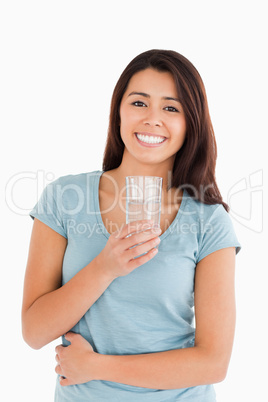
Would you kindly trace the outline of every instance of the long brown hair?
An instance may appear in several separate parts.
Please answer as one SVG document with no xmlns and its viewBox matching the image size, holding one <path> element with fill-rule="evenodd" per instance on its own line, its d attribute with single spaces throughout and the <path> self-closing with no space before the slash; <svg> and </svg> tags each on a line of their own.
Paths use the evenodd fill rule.
<svg viewBox="0 0 268 402">
<path fill-rule="evenodd" d="M 213 127 L 211 122 L 205 88 L 199 73 L 189 60 L 175 51 L 153 49 L 136 56 L 127 66 L 121 75 L 115 87 L 111 101 L 110 116 L 107 140 L 104 155 L 102 169 L 106 171 L 117 168 L 121 163 L 123 155 L 124 147 L 120 132 L 120 116 L 119 112 L 121 101 L 131 78 L 137 72 L 150 68 L 163 72 L 170 72 L 174 79 L 179 98 L 185 114 L 186 124 L 186 137 L 183 145 L 176 155 L 172 173 L 171 183 L 170 187 L 185 188 L 190 196 L 206 204 L 222 204 L 228 212 L 230 207 L 223 201 L 215 179 L 215 173 L 217 150 Z"/>
</svg>

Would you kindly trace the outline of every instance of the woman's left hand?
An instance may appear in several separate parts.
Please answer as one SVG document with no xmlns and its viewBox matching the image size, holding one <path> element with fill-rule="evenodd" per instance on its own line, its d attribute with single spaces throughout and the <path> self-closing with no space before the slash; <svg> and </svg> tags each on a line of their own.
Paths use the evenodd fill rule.
<svg viewBox="0 0 268 402">
<path fill-rule="evenodd" d="M 94 352 L 92 347 L 88 341 L 79 334 L 69 332 L 65 335 L 65 339 L 72 344 L 68 346 L 59 345 L 55 348 L 57 365 L 55 369 L 56 373 L 60 375 L 60 384 L 63 386 L 78 384 L 84 383 L 89 381 L 94 380 L 93 371 L 94 364 L 98 354 Z"/>
</svg>

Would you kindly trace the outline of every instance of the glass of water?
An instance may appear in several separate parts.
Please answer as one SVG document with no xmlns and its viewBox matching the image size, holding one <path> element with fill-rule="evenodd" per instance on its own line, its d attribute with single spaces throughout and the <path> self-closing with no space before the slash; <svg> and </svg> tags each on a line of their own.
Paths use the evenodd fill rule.
<svg viewBox="0 0 268 402">
<path fill-rule="evenodd" d="M 153 220 L 155 226 L 160 226 L 161 205 L 162 183 L 162 177 L 148 176 L 126 176 L 126 223 L 146 219 Z"/>
</svg>

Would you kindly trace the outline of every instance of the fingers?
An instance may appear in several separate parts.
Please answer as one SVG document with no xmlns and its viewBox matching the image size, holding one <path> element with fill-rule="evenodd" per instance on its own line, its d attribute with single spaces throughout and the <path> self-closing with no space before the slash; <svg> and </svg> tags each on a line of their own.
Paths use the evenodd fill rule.
<svg viewBox="0 0 268 402">
<path fill-rule="evenodd" d="M 68 379 L 62 376 L 60 376 L 59 381 L 60 381 L 60 385 L 63 386 L 73 385 L 74 383 L 72 382 Z"/>
<path fill-rule="evenodd" d="M 59 360 L 59 358 L 63 353 L 67 346 L 65 346 L 61 344 L 62 345 L 58 345 L 55 347 L 56 359 L 57 361 L 57 357 Z M 64 337 L 68 342 L 73 343 L 75 339 L 75 336 L 79 336 L 81 335 L 71 332 L 69 332 L 65 334 Z"/>
<path fill-rule="evenodd" d="M 64 386 L 68 385 L 72 385 L 73 383 L 69 382 L 71 381 L 69 380 L 65 377 L 63 375 L 62 369 L 60 364 L 56 364 L 58 365 L 55 367 L 55 371 L 59 376 L 59 380 L 61 385 Z M 59 357 L 60 356 L 56 355 L 56 361 L 59 363 Z"/>
<path fill-rule="evenodd" d="M 59 375 L 63 374 L 62 373 L 61 370 L 61 366 L 58 364 L 55 368 L 55 372 Z"/>
<path fill-rule="evenodd" d="M 152 228 L 154 229 L 147 230 L 142 232 L 136 233 L 122 240 L 122 242 L 124 242 L 125 249 L 128 249 L 140 243 L 144 243 L 156 238 L 156 239 L 160 239 L 158 237 L 161 233 L 162 232 L 160 228 Z M 148 251 L 151 247 L 144 251 Z"/>
<path fill-rule="evenodd" d="M 59 345 L 55 347 L 55 353 L 59 355 L 65 347 L 63 345 Z"/>
<path fill-rule="evenodd" d="M 154 237 L 154 238 L 148 241 L 138 245 L 128 250 L 128 255 L 131 260 L 141 255 L 142 254 L 149 252 L 152 249 L 158 245 L 159 245 L 160 241 L 159 237 Z"/>
<path fill-rule="evenodd" d="M 152 228 L 154 224 L 154 221 L 152 220 L 141 220 L 139 221 L 131 222 L 123 226 L 123 228 L 113 233 L 116 238 L 122 239 L 126 237 L 128 235 L 134 233 L 138 231 L 142 231 L 147 230 Z"/>
<path fill-rule="evenodd" d="M 130 261 L 129 262 L 129 268 L 131 272 L 133 270 L 144 264 L 150 260 L 157 254 L 158 250 L 159 249 L 153 248 L 150 250 L 145 254 L 139 257 L 135 258 Z M 140 252 L 139 254 L 141 254 Z"/>
<path fill-rule="evenodd" d="M 62 375 L 62 371 L 60 365 L 58 365 L 57 367 L 56 365 L 55 371 L 59 376 L 59 381 L 61 386 L 73 385 L 74 384 L 71 380 L 67 378 Z"/>
<path fill-rule="evenodd" d="M 113 233 L 110 237 L 106 245 L 97 258 L 99 268 L 105 271 L 105 274 L 113 280 L 118 277 L 128 275 L 131 271 L 128 264 L 131 260 L 144 253 L 147 253 L 159 243 L 159 236 L 161 233 L 161 228 L 155 226 L 154 222 L 151 220 L 142 220 L 129 223 L 123 226 L 121 230 Z M 153 257 L 156 252 L 154 251 L 148 255 L 147 260 Z M 135 263 L 136 268 L 142 264 L 142 259 L 139 264 Z M 143 244 L 142 249 L 137 246 L 142 244 Z"/>
<path fill-rule="evenodd" d="M 77 334 L 73 332 L 69 332 L 64 335 L 65 339 L 71 343 L 75 340 L 75 337 Z"/>
</svg>

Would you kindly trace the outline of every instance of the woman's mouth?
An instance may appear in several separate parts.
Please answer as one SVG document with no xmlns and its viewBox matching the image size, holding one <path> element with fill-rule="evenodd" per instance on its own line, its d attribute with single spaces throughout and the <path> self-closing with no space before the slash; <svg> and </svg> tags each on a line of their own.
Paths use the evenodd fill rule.
<svg viewBox="0 0 268 402">
<path fill-rule="evenodd" d="M 153 135 L 149 135 L 145 134 L 135 133 L 137 139 L 140 144 L 148 146 L 157 146 L 162 144 L 167 138 L 162 136 Z"/>
</svg>

